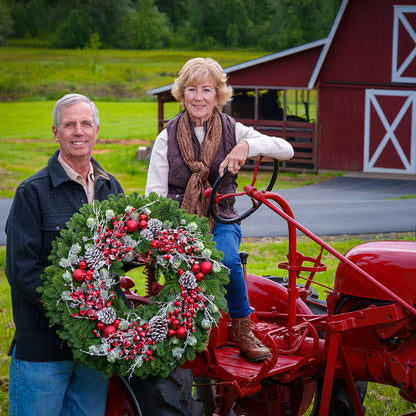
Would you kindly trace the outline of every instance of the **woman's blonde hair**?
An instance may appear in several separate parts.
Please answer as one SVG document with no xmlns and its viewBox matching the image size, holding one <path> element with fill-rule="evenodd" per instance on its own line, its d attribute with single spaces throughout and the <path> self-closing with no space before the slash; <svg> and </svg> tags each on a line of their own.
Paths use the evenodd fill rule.
<svg viewBox="0 0 416 416">
<path fill-rule="evenodd" d="M 179 76 L 175 80 L 171 91 L 176 100 L 184 107 L 184 93 L 186 87 L 204 80 L 211 75 L 216 89 L 218 104 L 218 110 L 220 111 L 231 98 L 232 94 L 232 88 L 226 84 L 227 76 L 218 62 L 211 58 L 202 58 L 198 57 L 187 61 L 179 73 Z"/>
</svg>

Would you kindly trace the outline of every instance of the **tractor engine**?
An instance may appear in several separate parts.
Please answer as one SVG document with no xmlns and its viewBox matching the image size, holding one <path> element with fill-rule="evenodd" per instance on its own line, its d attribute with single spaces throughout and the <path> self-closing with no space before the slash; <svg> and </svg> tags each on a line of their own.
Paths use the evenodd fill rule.
<svg viewBox="0 0 416 416">
<path fill-rule="evenodd" d="M 379 287 L 359 274 L 346 264 L 341 262 L 336 271 L 334 291 L 327 297 L 328 311 L 336 324 L 342 327 L 343 345 L 355 379 L 392 385 L 399 388 L 403 397 L 410 401 L 416 402 L 416 317 L 393 299 Z M 402 241 L 381 241 L 366 243 L 353 248 L 344 256 L 365 271 L 382 285 L 412 305 L 416 305 L 416 242 Z"/>
</svg>

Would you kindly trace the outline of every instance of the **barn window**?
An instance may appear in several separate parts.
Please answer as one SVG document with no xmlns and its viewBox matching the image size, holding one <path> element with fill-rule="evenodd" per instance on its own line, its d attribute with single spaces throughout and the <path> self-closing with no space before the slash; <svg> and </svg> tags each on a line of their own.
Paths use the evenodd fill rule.
<svg viewBox="0 0 416 416">
<path fill-rule="evenodd" d="M 392 82 L 399 82 L 416 83 L 416 6 L 394 6 L 393 42 L 392 61 Z"/>
</svg>

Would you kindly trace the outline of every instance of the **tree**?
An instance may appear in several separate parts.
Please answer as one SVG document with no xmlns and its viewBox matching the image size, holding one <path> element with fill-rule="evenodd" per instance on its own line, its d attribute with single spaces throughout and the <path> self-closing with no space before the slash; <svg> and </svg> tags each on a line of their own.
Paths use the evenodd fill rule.
<svg viewBox="0 0 416 416">
<path fill-rule="evenodd" d="M 137 48 L 141 49 L 160 48 L 170 46 L 195 49 L 230 48 L 258 48 L 270 51 L 285 49 L 325 37 L 328 33 L 340 4 L 341 0 L 0 0 L 0 2 L 7 5 L 8 11 L 0 11 L 1 36 L 9 32 L 11 18 L 15 37 L 20 38 L 28 36 L 44 39 L 57 39 L 54 45 L 64 47 L 84 47 L 88 42 L 92 33 L 97 33 L 104 48 Z"/>
<path fill-rule="evenodd" d="M 3 0 L 0 0 L 0 44 L 2 44 L 8 37 L 12 35 L 13 31 L 13 21 L 10 15 L 9 10 L 7 6 Z"/>
<path fill-rule="evenodd" d="M 140 0 L 136 6 L 136 10 L 131 12 L 125 16 L 120 26 L 116 32 L 117 35 L 116 46 L 120 48 L 145 49 L 160 48 L 167 46 L 171 35 L 169 20 L 165 14 L 159 12 L 152 0 Z"/>
<path fill-rule="evenodd" d="M 206 39 L 213 39 L 215 47 L 241 47 L 247 45 L 247 36 L 253 24 L 248 17 L 242 0 L 191 0 L 188 25 L 185 28 L 185 37 L 193 40 L 195 47 L 204 49 L 213 47 L 206 44 Z"/>
<path fill-rule="evenodd" d="M 99 34 L 100 40 L 105 47 L 114 47 L 116 43 L 116 34 L 119 35 L 120 29 L 122 32 L 123 26 L 123 22 L 126 16 L 135 11 L 134 3 L 130 0 L 88 0 L 83 7 L 90 16 L 93 26 L 93 31 Z"/>
<path fill-rule="evenodd" d="M 269 46 L 275 45 L 273 49 L 285 49 L 323 38 L 327 36 L 334 18 L 333 11 L 333 6 L 334 2 L 339 4 L 340 0 L 271 0 L 270 4 L 273 16 L 270 20 L 271 27 L 276 28 L 269 41 Z"/>
<path fill-rule="evenodd" d="M 155 0 L 155 4 L 158 8 L 160 12 L 165 14 L 169 19 L 172 26 L 175 30 L 180 29 L 189 18 L 189 4 L 190 0 Z"/>
<path fill-rule="evenodd" d="M 62 24 L 58 30 L 56 44 L 58 47 L 67 48 L 83 48 L 89 41 L 92 31 L 93 26 L 89 15 L 82 11 L 72 10 L 69 15 L 67 20 Z"/>
</svg>

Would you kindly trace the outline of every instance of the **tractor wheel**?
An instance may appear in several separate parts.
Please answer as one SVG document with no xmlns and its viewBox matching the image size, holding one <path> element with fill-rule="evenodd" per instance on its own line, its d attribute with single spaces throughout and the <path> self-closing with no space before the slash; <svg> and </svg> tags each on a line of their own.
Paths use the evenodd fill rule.
<svg viewBox="0 0 416 416">
<path fill-rule="evenodd" d="M 153 377 L 149 377 L 143 380 L 137 377 L 133 377 L 129 380 L 129 384 L 139 404 L 143 416 L 198 416 L 202 414 L 202 404 L 194 399 L 192 396 L 193 376 L 191 371 L 177 367 L 167 378 Z"/>
<path fill-rule="evenodd" d="M 202 411 L 201 416 L 211 416 L 214 412 L 216 408 L 214 401 L 215 393 L 215 384 L 213 381 L 201 376 L 194 379 L 195 383 L 194 398 L 202 404 Z"/>
<path fill-rule="evenodd" d="M 346 385 L 343 380 L 335 380 L 333 385 L 328 415 L 345 416 L 355 416 L 356 414 Z M 323 381 L 319 380 L 316 384 L 316 388 L 315 397 L 312 410 L 311 411 L 310 416 L 319 416 L 319 411 L 322 393 Z M 361 404 L 363 403 L 367 389 L 367 382 L 356 382 L 356 387 L 360 398 Z"/>
</svg>

